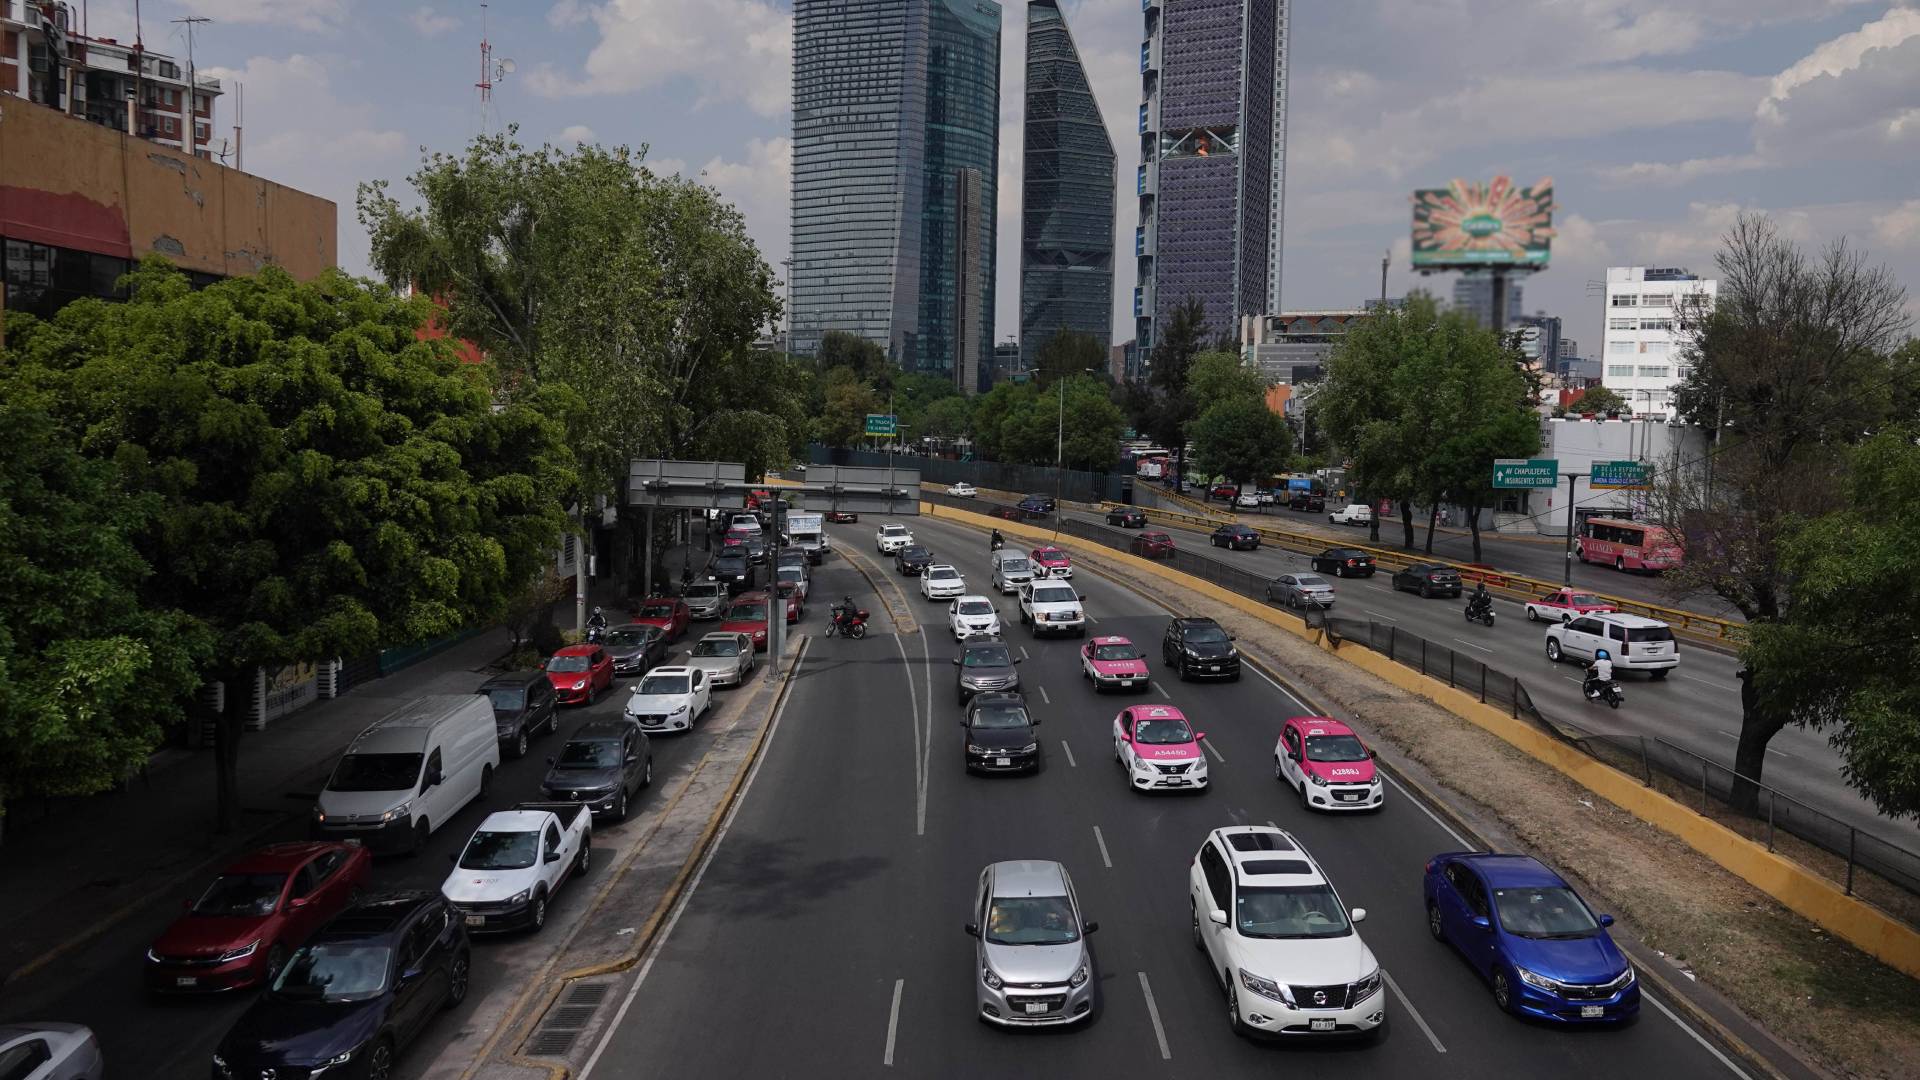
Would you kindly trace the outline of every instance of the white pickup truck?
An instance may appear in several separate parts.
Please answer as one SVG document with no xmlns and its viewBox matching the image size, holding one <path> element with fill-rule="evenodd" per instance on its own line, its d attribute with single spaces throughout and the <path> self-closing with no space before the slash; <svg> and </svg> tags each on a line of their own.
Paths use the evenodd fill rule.
<svg viewBox="0 0 1920 1080">
<path fill-rule="evenodd" d="M 487 816 L 454 861 L 454 869 L 440 889 L 453 908 L 463 916 L 469 932 L 495 932 L 525 927 L 537 933 L 544 925 L 552 896 L 572 877 L 588 870 L 591 846 L 591 815 L 584 804 L 568 802 L 529 802 Z"/>
<path fill-rule="evenodd" d="M 1085 615 L 1080 599 L 1071 585 L 1059 581 L 1039 580 L 1021 585 L 1019 593 L 1020 620 L 1036 637 L 1049 633 L 1071 633 L 1077 636 L 1085 636 Z"/>
<path fill-rule="evenodd" d="M 1335 524 L 1368 525 L 1372 520 L 1372 510 L 1368 505 L 1357 504 L 1350 504 L 1339 510 L 1330 512 L 1328 516 L 1329 522 Z"/>
</svg>

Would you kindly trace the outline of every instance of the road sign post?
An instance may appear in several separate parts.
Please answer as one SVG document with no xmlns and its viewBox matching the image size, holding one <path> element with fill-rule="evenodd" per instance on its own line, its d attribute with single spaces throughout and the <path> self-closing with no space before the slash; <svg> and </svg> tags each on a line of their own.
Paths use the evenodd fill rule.
<svg viewBox="0 0 1920 1080">
<path fill-rule="evenodd" d="M 1646 464 L 1638 461 L 1625 460 L 1621 461 L 1598 461 L 1593 463 L 1590 484 L 1591 489 L 1646 489 L 1649 485 L 1649 470 Z"/>
<path fill-rule="evenodd" d="M 897 416 L 889 414 L 866 414 L 865 434 L 869 436 L 896 436 L 898 429 Z"/>
<path fill-rule="evenodd" d="M 1497 489 L 1517 489 L 1550 488 L 1557 486 L 1559 475 L 1557 459 L 1494 459 L 1492 486 Z"/>
</svg>

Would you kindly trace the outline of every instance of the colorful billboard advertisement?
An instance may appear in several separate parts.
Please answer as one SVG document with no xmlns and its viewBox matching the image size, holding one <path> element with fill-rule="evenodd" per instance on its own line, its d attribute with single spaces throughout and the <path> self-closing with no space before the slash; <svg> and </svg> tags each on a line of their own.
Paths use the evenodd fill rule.
<svg viewBox="0 0 1920 1080">
<path fill-rule="evenodd" d="M 1484 183 L 1453 180 L 1446 189 L 1421 189 L 1413 193 L 1412 263 L 1415 269 L 1514 266 L 1542 269 L 1549 262 L 1554 189 L 1547 178 L 1528 188 L 1516 187 L 1510 177 L 1500 176 Z"/>
</svg>

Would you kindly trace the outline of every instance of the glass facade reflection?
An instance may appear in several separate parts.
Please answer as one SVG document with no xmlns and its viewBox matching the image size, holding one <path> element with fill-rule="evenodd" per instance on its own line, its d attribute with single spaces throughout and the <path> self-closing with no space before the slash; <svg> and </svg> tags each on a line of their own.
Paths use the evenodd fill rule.
<svg viewBox="0 0 1920 1080">
<path fill-rule="evenodd" d="M 988 0 L 930 0 L 920 295 L 920 351 L 914 367 L 949 378 L 964 390 L 977 392 L 983 367 L 990 372 L 994 301 L 999 110 L 1000 6 Z"/>
</svg>

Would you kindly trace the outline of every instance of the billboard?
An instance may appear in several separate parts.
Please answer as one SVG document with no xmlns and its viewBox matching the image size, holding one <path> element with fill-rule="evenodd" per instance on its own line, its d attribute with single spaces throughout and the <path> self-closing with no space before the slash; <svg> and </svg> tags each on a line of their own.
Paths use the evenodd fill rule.
<svg viewBox="0 0 1920 1080">
<path fill-rule="evenodd" d="M 1471 183 L 1456 179 L 1447 188 L 1416 190 L 1413 195 L 1412 263 L 1415 269 L 1448 269 L 1510 266 L 1543 269 L 1549 261 L 1553 204 L 1552 180 L 1543 179 L 1530 188 L 1516 187 L 1510 177 L 1499 176 L 1486 183 Z"/>
</svg>

